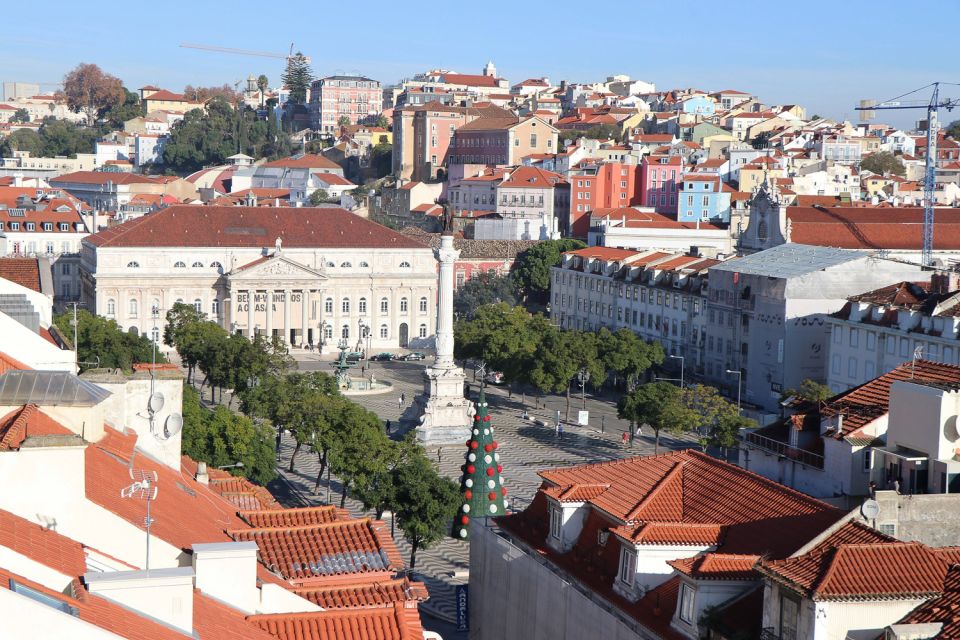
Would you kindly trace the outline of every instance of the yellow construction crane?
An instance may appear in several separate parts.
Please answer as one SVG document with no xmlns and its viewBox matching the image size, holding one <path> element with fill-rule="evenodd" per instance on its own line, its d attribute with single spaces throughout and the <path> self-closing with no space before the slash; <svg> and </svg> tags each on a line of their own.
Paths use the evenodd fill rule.
<svg viewBox="0 0 960 640">
<path fill-rule="evenodd" d="M 191 43 L 181 43 L 179 47 L 201 50 L 239 55 L 274 58 L 288 60 L 294 56 L 294 43 L 290 44 L 289 52 L 286 54 L 280 54 L 268 52 L 235 48 L 215 46 Z M 310 57 L 305 56 L 307 62 L 310 63 Z"/>
</svg>

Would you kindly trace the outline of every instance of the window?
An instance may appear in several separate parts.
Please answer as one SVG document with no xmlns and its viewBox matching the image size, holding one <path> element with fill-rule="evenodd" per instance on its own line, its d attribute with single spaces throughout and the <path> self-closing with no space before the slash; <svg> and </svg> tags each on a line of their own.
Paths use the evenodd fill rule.
<svg viewBox="0 0 960 640">
<path fill-rule="evenodd" d="M 780 601 L 780 624 L 779 633 L 781 640 L 797 640 L 797 631 L 799 612 L 799 601 L 786 595 L 781 592 Z"/>
<path fill-rule="evenodd" d="M 361 261 L 358 266 L 361 268 L 369 268 L 369 264 L 365 261 Z"/>
<path fill-rule="evenodd" d="M 693 624 L 695 611 L 695 598 L 696 590 L 686 583 L 681 583 L 680 598 L 678 613 L 679 618 L 683 621 L 689 624 Z"/>
<path fill-rule="evenodd" d="M 833 355 L 831 363 L 831 372 L 834 374 L 840 374 L 841 366 L 841 355 Z"/>
<path fill-rule="evenodd" d="M 193 306 L 197 313 L 202 313 L 202 300 L 198 298 L 193 301 Z"/>
<path fill-rule="evenodd" d="M 873 469 L 873 452 L 872 448 L 863 448 L 863 471 L 868 472 Z"/>
<path fill-rule="evenodd" d="M 135 318 L 138 314 L 138 301 L 135 299 L 130 299 L 128 303 L 128 315 Z"/>
<path fill-rule="evenodd" d="M 327 340 L 332 339 L 333 335 L 333 330 L 332 326 L 328 325 L 324 325 L 324 339 Z"/>
<path fill-rule="evenodd" d="M 29 231 L 34 231 L 35 229 L 35 223 L 31 222 L 26 222 L 26 230 Z"/>
<path fill-rule="evenodd" d="M 138 268 L 140 267 L 139 263 L 135 261 L 132 261 L 127 263 L 127 268 Z"/>
<path fill-rule="evenodd" d="M 560 508 L 553 507 L 550 511 L 550 527 L 551 537 L 559 540 L 561 536 L 562 520 L 562 513 Z"/>
<path fill-rule="evenodd" d="M 350 335 L 350 328 L 348 324 L 343 324 L 341 328 L 341 338 L 345 339 L 349 339 Z"/>
<path fill-rule="evenodd" d="M 54 243 L 52 242 L 47 242 L 46 245 L 46 253 L 49 254 L 53 254 L 54 252 Z"/>
<path fill-rule="evenodd" d="M 202 262 L 197 261 L 192 264 L 192 268 L 203 268 L 204 266 L 202 263 Z"/>
<path fill-rule="evenodd" d="M 211 315 L 218 318 L 220 309 L 220 301 L 217 299 L 213 299 L 211 302 Z"/>
<path fill-rule="evenodd" d="M 324 305 L 324 312 L 328 314 L 333 314 L 333 298 L 326 298 Z"/>
<path fill-rule="evenodd" d="M 107 310 L 106 312 L 108 316 L 115 316 L 116 312 L 116 303 L 114 299 L 107 299 Z"/>
<path fill-rule="evenodd" d="M 159 344 L 160 340 L 160 329 L 157 327 L 153 327 L 151 330 L 151 339 L 155 344 Z"/>
<path fill-rule="evenodd" d="M 222 273 L 223 268 L 221 263 L 217 261 L 215 261 L 210 263 L 210 268 L 214 268 L 218 270 L 218 272 Z"/>
<path fill-rule="evenodd" d="M 427 325 L 425 324 L 420 324 L 418 333 L 420 338 L 426 338 L 427 336 Z"/>
<path fill-rule="evenodd" d="M 382 324 L 380 327 L 380 337 L 381 339 L 385 339 L 389 337 L 389 333 L 387 324 Z"/>
<path fill-rule="evenodd" d="M 868 351 L 874 351 L 876 344 L 876 334 L 872 332 L 866 332 L 866 347 Z"/>
<path fill-rule="evenodd" d="M 341 304 L 341 312 L 344 314 L 348 314 L 350 311 L 350 302 L 349 298 L 343 298 Z"/>
<path fill-rule="evenodd" d="M 342 262 L 340 265 L 341 268 L 352 268 L 352 264 L 348 261 L 344 261 L 346 262 Z"/>
<path fill-rule="evenodd" d="M 380 314 L 384 314 L 388 313 L 389 306 L 388 299 L 385 297 L 380 299 Z"/>
<path fill-rule="evenodd" d="M 428 299 L 425 297 L 421 297 L 419 301 L 419 309 L 420 313 L 426 313 L 428 309 Z"/>
<path fill-rule="evenodd" d="M 407 313 L 408 311 L 408 299 L 404 297 L 400 299 L 400 313 Z"/>
<path fill-rule="evenodd" d="M 411 264 L 409 262 L 405 261 L 404 261 L 399 264 L 399 268 L 411 268 Z"/>
<path fill-rule="evenodd" d="M 620 562 L 618 576 L 620 581 L 628 585 L 633 585 L 636 571 L 636 553 L 632 550 L 622 546 L 620 556 Z"/>
<path fill-rule="evenodd" d="M 850 327 L 850 347 L 859 347 L 859 333 L 858 329 Z"/>
<path fill-rule="evenodd" d="M 896 524 L 889 523 L 887 524 L 879 524 L 878 529 L 880 533 L 894 537 L 896 536 Z"/>
<path fill-rule="evenodd" d="M 366 298 L 361 298 L 359 299 L 358 304 L 358 312 L 361 313 L 366 313 L 367 311 L 367 302 Z"/>
<path fill-rule="evenodd" d="M 186 268 L 186 263 L 182 261 L 178 261 L 174 264 L 174 268 Z"/>
</svg>

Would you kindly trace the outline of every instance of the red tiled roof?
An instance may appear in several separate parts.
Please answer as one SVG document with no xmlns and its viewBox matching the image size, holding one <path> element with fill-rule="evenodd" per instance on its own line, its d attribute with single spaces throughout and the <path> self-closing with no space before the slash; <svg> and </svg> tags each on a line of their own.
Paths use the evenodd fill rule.
<svg viewBox="0 0 960 640">
<path fill-rule="evenodd" d="M 391 606 L 395 603 L 401 603 L 426 600 L 429 596 L 425 585 L 420 582 L 414 582 L 405 576 L 401 578 L 377 579 L 364 582 L 355 578 L 347 584 L 313 585 L 309 587 L 295 588 L 293 592 L 326 610 L 332 609 Z"/>
<path fill-rule="evenodd" d="M 50 417 L 33 404 L 29 404 L 13 411 L 0 418 L 0 451 L 18 450 L 27 437 L 54 435 L 75 435 L 74 433 Z"/>
<path fill-rule="evenodd" d="M 37 292 L 41 292 L 40 280 L 39 259 L 35 258 L 4 257 L 0 259 L 0 278 L 8 280 L 14 283 Z"/>
<path fill-rule="evenodd" d="M 262 167 L 275 168 L 295 168 L 318 169 L 340 169 L 341 167 L 325 156 L 316 154 L 303 154 L 303 155 L 271 161 L 261 165 Z"/>
<path fill-rule="evenodd" d="M 707 553 L 699 556 L 678 560 L 671 561 L 667 563 L 681 573 L 697 579 L 744 580 L 754 580 L 757 576 L 754 567 L 761 557 L 754 555 L 740 555 L 716 553 Z"/>
<path fill-rule="evenodd" d="M 0 374 L 2 374 L 12 370 L 29 370 L 32 368 L 1 351 L 0 352 Z"/>
<path fill-rule="evenodd" d="M 463 131 L 482 131 L 503 130 L 508 129 L 518 124 L 521 120 L 516 116 L 483 116 L 463 125 L 456 130 L 457 135 Z"/>
<path fill-rule="evenodd" d="M 467 74 L 446 73 L 442 75 L 442 82 L 449 84 L 460 84 L 468 86 L 489 87 L 494 87 L 498 86 L 497 80 L 494 76 Z"/>
<path fill-rule="evenodd" d="M 237 514 L 254 528 L 291 527 L 321 524 L 348 519 L 349 515 L 346 511 L 330 505 L 313 507 L 299 508 L 283 508 L 246 511 L 241 511 Z"/>
<path fill-rule="evenodd" d="M 418 613 L 416 608 L 406 608 L 398 603 L 394 607 L 351 610 L 338 610 L 309 613 L 255 615 L 247 619 L 280 640 L 422 640 L 423 632 Z"/>
<path fill-rule="evenodd" d="M 43 526 L 29 521 L 6 511 L 0 510 L 0 545 L 8 548 L 16 553 L 30 558 L 72 579 L 86 573 L 86 561 L 83 546 L 77 542 Z"/>
<path fill-rule="evenodd" d="M 84 241 L 99 247 L 155 247 L 166 246 L 253 247 L 272 246 L 276 238 L 281 238 L 286 247 L 323 247 L 421 249 L 422 245 L 401 234 L 339 208 L 299 208 L 289 213 L 258 207 L 174 205 L 88 236 Z"/>
<path fill-rule="evenodd" d="M 564 255 L 573 255 L 585 258 L 593 258 L 601 260 L 614 261 L 620 261 L 638 255 L 639 251 L 596 246 L 593 246 L 567 252 Z"/>
<path fill-rule="evenodd" d="M 313 172 L 314 177 L 324 182 L 329 185 L 344 186 L 356 186 L 354 183 L 339 175 L 327 172 Z"/>
<path fill-rule="evenodd" d="M 182 94 L 177 94 L 165 89 L 161 89 L 149 95 L 142 100 L 147 101 L 176 101 L 192 103 L 192 101 L 188 99 Z"/>
<path fill-rule="evenodd" d="M 949 569 L 945 578 L 941 595 L 922 604 L 900 619 L 896 624 L 942 623 L 943 625 L 939 632 L 935 637 L 945 639 L 960 637 L 960 566 L 954 565 Z"/>
<path fill-rule="evenodd" d="M 70 184 L 104 184 L 111 182 L 118 185 L 137 184 L 161 184 L 165 181 L 153 177 L 129 173 L 121 172 L 79 171 L 48 179 L 52 186 L 60 186 Z"/>
<path fill-rule="evenodd" d="M 506 188 L 547 188 L 567 183 L 561 175 L 535 167 L 523 166 L 518 168 L 511 173 L 510 177 L 501 183 L 499 187 Z"/>
<path fill-rule="evenodd" d="M 645 522 L 638 525 L 626 525 L 614 528 L 612 532 L 619 537 L 634 544 L 663 545 L 705 545 L 716 546 L 722 542 L 724 530 L 720 524 L 696 524 L 680 522 Z M 675 514 L 675 517 L 682 517 Z"/>
<path fill-rule="evenodd" d="M 788 207 L 786 211 L 791 231 L 790 240 L 795 243 L 855 249 L 885 249 L 918 250 L 922 249 L 923 209 L 919 207 L 862 208 L 861 207 Z M 935 212 L 934 246 L 936 250 L 960 250 L 960 210 L 949 208 L 938 208 Z"/>
<path fill-rule="evenodd" d="M 584 485 L 572 485 L 566 488 L 556 487 L 549 487 L 541 490 L 543 493 L 560 502 L 583 502 L 599 496 L 609 488 L 609 484 L 588 484 Z"/>
<path fill-rule="evenodd" d="M 254 541 L 258 544 L 261 563 L 288 579 L 302 579 L 328 575 L 372 572 L 401 569 L 403 564 L 397 549 L 383 523 L 369 519 L 336 521 L 319 524 L 290 527 L 254 528 L 237 528 L 226 531 L 236 541 Z"/>
</svg>

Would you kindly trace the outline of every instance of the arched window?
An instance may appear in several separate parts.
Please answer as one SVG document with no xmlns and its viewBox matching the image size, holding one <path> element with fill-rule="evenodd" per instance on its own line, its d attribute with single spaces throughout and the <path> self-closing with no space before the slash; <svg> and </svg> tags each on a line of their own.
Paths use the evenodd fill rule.
<svg viewBox="0 0 960 640">
<path fill-rule="evenodd" d="M 341 302 L 341 312 L 344 314 L 348 314 L 350 311 L 350 302 L 349 298 L 343 298 Z"/>
<path fill-rule="evenodd" d="M 129 268 L 139 268 L 140 266 L 138 262 L 136 261 L 132 261 L 127 263 L 126 267 Z"/>
<path fill-rule="evenodd" d="M 426 313 L 428 309 L 428 299 L 425 297 L 421 297 L 419 301 L 419 309 L 420 313 Z"/>
<path fill-rule="evenodd" d="M 192 268 L 203 268 L 203 263 L 199 261 L 197 261 L 192 264 Z"/>
<path fill-rule="evenodd" d="M 115 316 L 116 312 L 116 303 L 114 299 L 108 299 L 106 305 L 106 312 L 108 316 Z"/>
<path fill-rule="evenodd" d="M 342 262 L 340 265 L 341 268 L 352 268 L 352 264 L 348 261 L 344 261 L 346 262 Z"/>
<path fill-rule="evenodd" d="M 345 339 L 349 339 L 350 335 L 350 328 L 349 324 L 343 324 L 341 328 L 341 338 Z"/>
<path fill-rule="evenodd" d="M 178 298 L 175 303 L 176 304 L 183 304 L 184 302 L 182 298 Z"/>
<path fill-rule="evenodd" d="M 213 299 L 211 303 L 211 315 L 215 317 L 219 317 L 220 307 L 220 301 L 217 299 Z"/>
<path fill-rule="evenodd" d="M 174 264 L 174 268 L 186 268 L 186 263 L 182 261 L 178 261 Z"/>
<path fill-rule="evenodd" d="M 330 261 L 327 261 L 326 263 L 326 267 L 330 268 L 334 268 L 336 266 L 334 262 Z"/>
<path fill-rule="evenodd" d="M 160 338 L 160 331 L 158 327 L 153 327 L 151 330 L 151 339 L 154 343 L 159 344 Z"/>
<path fill-rule="evenodd" d="M 389 305 L 388 298 L 385 297 L 380 299 L 380 314 L 384 314 L 388 313 Z"/>
<path fill-rule="evenodd" d="M 324 328 L 324 339 L 332 339 L 333 335 L 333 330 L 331 325 L 325 325 Z"/>
<path fill-rule="evenodd" d="M 358 302 L 358 313 L 367 313 L 367 301 L 365 297 L 361 297 Z"/>
<path fill-rule="evenodd" d="M 128 303 L 128 315 L 131 317 L 137 317 L 139 305 L 137 299 L 130 299 Z"/>
<path fill-rule="evenodd" d="M 400 313 L 407 313 L 408 311 L 408 300 L 406 297 L 402 297 L 400 301 Z"/>
<path fill-rule="evenodd" d="M 214 268 L 218 269 L 219 273 L 220 271 L 221 273 L 223 268 L 221 263 L 217 261 L 215 261 L 210 264 L 210 268 Z"/>
<path fill-rule="evenodd" d="M 324 304 L 324 312 L 328 314 L 333 314 L 333 306 L 334 302 L 332 298 L 326 298 Z"/>
<path fill-rule="evenodd" d="M 159 299 L 154 298 L 152 302 L 151 307 L 151 317 L 159 317 L 161 310 L 160 303 Z"/>
<path fill-rule="evenodd" d="M 385 339 L 389 337 L 389 333 L 387 324 L 382 324 L 380 327 L 380 338 Z"/>
<path fill-rule="evenodd" d="M 198 298 L 194 300 L 193 305 L 197 313 L 201 313 L 202 311 L 202 300 Z"/>
<path fill-rule="evenodd" d="M 426 338 L 427 336 L 427 325 L 425 324 L 420 324 L 419 327 L 419 337 L 422 338 Z"/>
<path fill-rule="evenodd" d="M 407 261 L 404 261 L 400 263 L 399 268 L 411 268 L 411 264 Z"/>
<path fill-rule="evenodd" d="M 369 265 L 366 261 L 362 261 L 359 263 L 359 267 L 362 268 L 368 268 L 369 266 Z"/>
</svg>

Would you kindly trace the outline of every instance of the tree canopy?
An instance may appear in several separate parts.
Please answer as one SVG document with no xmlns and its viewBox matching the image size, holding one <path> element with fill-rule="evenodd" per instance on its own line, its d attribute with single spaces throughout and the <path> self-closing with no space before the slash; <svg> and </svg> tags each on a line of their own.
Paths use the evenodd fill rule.
<svg viewBox="0 0 960 640">
<path fill-rule="evenodd" d="M 461 500 L 456 483 L 438 474 L 419 446 L 416 451 L 406 462 L 395 469 L 396 503 L 394 512 L 400 527 L 411 546 L 410 569 L 415 568 L 417 550 L 428 548 L 445 537 L 449 531 Z"/>
<path fill-rule="evenodd" d="M 697 412 L 681 403 L 681 390 L 676 386 L 666 381 L 657 381 L 639 387 L 622 397 L 618 403 L 618 417 L 631 421 L 631 425 L 648 425 L 655 433 L 655 453 L 658 453 L 661 431 L 678 434 L 688 431 L 696 427 L 698 420 Z"/>
<path fill-rule="evenodd" d="M 104 72 L 96 64 L 81 63 L 64 76 L 63 87 L 58 96 L 66 101 L 69 108 L 77 113 L 82 113 L 86 116 L 88 126 L 92 126 L 98 117 L 112 107 L 123 103 L 126 96 L 120 79 Z"/>
<path fill-rule="evenodd" d="M 907 171 L 901 160 L 891 152 L 886 151 L 882 151 L 865 156 L 862 160 L 860 166 L 861 168 L 882 176 L 891 175 L 903 176 Z"/>
<path fill-rule="evenodd" d="M 569 144 L 574 142 L 580 138 L 584 138 L 602 140 L 618 140 L 622 133 L 620 128 L 609 124 L 602 124 L 586 130 L 565 130 L 560 133 L 561 144 Z"/>
<path fill-rule="evenodd" d="M 798 388 L 785 390 L 781 395 L 782 401 L 792 397 L 814 403 L 822 402 L 834 396 L 834 392 L 826 385 L 822 384 L 810 379 L 804 379 Z"/>
<path fill-rule="evenodd" d="M 123 87 L 124 97 L 123 101 L 109 108 L 103 115 L 107 125 L 112 130 L 119 130 L 123 128 L 125 122 L 142 115 L 142 109 L 138 94 Z"/>
<path fill-rule="evenodd" d="M 477 310 L 485 305 L 503 302 L 511 306 L 516 304 L 514 281 L 511 275 L 500 275 L 494 272 L 479 272 L 468 280 L 456 290 L 454 297 L 454 311 L 459 317 L 472 318 Z"/>
<path fill-rule="evenodd" d="M 241 98 L 241 94 L 229 84 L 225 83 L 220 86 L 199 86 L 195 87 L 189 84 L 185 86 L 183 93 L 186 98 L 194 102 L 202 103 L 214 97 L 219 97 L 232 104 Z"/>
<path fill-rule="evenodd" d="M 529 304 L 540 305 L 546 304 L 549 298 L 550 289 L 551 267 L 560 264 L 562 253 L 583 248 L 586 246 L 582 241 L 571 239 L 560 239 L 541 242 L 518 254 L 511 273 L 513 277 L 516 289 L 518 295 Z"/>
<path fill-rule="evenodd" d="M 948 125 L 945 130 L 946 135 L 956 140 L 960 140 L 960 120 L 955 120 Z"/>
<path fill-rule="evenodd" d="M 281 76 L 281 80 L 283 84 L 289 91 L 289 102 L 293 104 L 305 104 L 309 90 L 313 79 L 313 74 L 306 57 L 299 51 L 288 59 L 286 68 Z"/>
<path fill-rule="evenodd" d="M 124 332 L 114 320 L 92 314 L 85 310 L 77 310 L 77 355 L 81 371 L 98 366 L 102 368 L 118 368 L 131 373 L 133 364 L 152 362 L 154 352 L 152 343 L 149 338 Z M 72 311 L 67 311 L 54 317 L 54 322 L 63 335 L 69 337 L 73 336 Z M 166 359 L 158 349 L 155 360 L 159 363 L 166 363 Z"/>
<path fill-rule="evenodd" d="M 30 123 L 30 115 L 28 110 L 24 108 L 18 108 L 14 113 L 14 114 L 10 119 L 10 123 Z"/>
<path fill-rule="evenodd" d="M 97 129 L 81 126 L 69 121 L 46 117 L 38 130 L 22 129 L 13 132 L 0 142 L 0 153 L 4 157 L 11 157 L 14 151 L 28 151 L 33 157 L 54 157 L 58 156 L 75 157 L 77 153 L 93 153 L 96 141 L 101 133 Z"/>
</svg>

